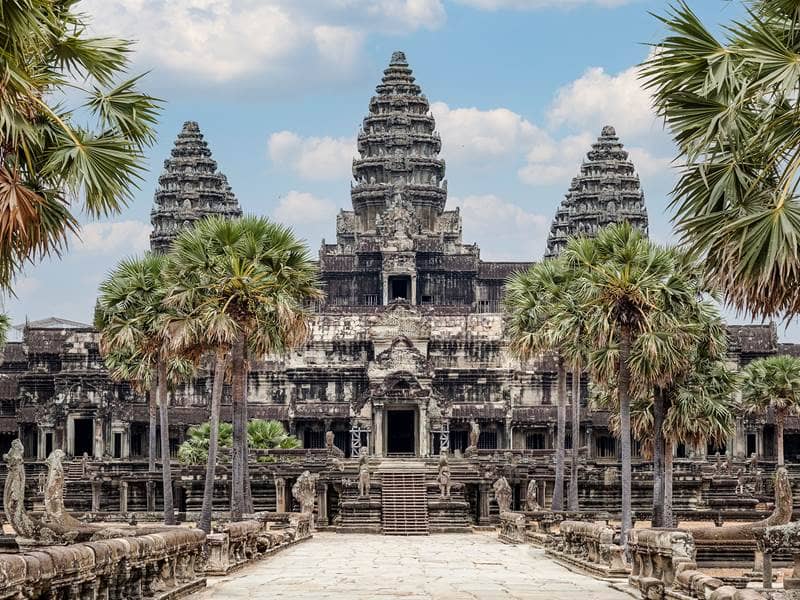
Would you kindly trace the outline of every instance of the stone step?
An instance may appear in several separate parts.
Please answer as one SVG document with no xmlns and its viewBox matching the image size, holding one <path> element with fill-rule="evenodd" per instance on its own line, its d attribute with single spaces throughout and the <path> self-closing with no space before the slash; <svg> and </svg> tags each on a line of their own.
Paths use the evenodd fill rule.
<svg viewBox="0 0 800 600">
<path fill-rule="evenodd" d="M 417 468 L 391 470 L 385 469 L 380 473 L 382 480 L 382 532 L 386 535 L 429 535 L 429 525 L 425 473 Z"/>
</svg>

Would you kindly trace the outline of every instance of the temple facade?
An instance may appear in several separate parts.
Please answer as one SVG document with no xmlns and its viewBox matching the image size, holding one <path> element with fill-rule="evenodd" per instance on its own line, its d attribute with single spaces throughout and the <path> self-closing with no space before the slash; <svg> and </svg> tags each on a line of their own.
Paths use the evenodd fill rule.
<svg viewBox="0 0 800 600">
<path fill-rule="evenodd" d="M 338 214 L 336 242 L 319 248 L 319 268 L 328 298 L 316 310 L 308 343 L 290 354 L 255 360 L 248 382 L 249 417 L 281 420 L 309 451 L 326 447 L 326 432 L 333 431 L 335 445 L 349 457 L 365 451 L 374 457 L 432 457 L 447 448 L 452 456 L 463 456 L 475 434 L 479 453 L 548 456 L 556 444 L 556 365 L 552 356 L 522 363 L 509 352 L 501 303 L 505 278 L 531 263 L 485 262 L 477 245 L 463 243 L 460 211 L 447 209 L 447 181 L 433 114 L 402 53 L 393 54 L 358 134 L 358 156 L 353 160 L 352 209 Z M 22 341 L 7 344 L 0 365 L 0 452 L 19 436 L 29 460 L 43 460 L 54 448 L 107 465 L 141 465 L 147 460 L 147 398 L 108 377 L 98 349 L 99 335 L 90 325 L 53 319 L 25 324 Z M 546 247 L 548 257 L 559 253 L 570 234 L 592 234 L 609 223 L 626 220 L 647 231 L 645 201 L 635 169 L 612 127 L 604 127 L 557 212 Z M 211 213 L 235 218 L 242 212 L 195 122 L 184 124 L 161 176 L 152 213 L 152 250 L 164 252 L 180 229 Z M 212 373 L 205 370 L 171 395 L 169 450 L 174 454 L 190 426 L 208 420 Z M 617 462 L 617 443 L 607 428 L 608 415 L 587 407 L 587 381 L 582 382 L 581 429 L 568 435 L 572 443 L 580 444 L 587 462 Z M 755 453 L 764 460 L 773 456 L 772 421 L 741 416 L 736 433 L 724 448 L 678 448 L 679 457 L 722 451 L 740 459 Z M 779 346 L 774 325 L 729 327 L 731 363 L 741 366 L 758 357 L 799 350 L 793 345 Z M 787 425 L 786 452 L 789 462 L 800 456 L 800 423 L 793 417 Z M 544 462 L 535 476 L 544 483 L 550 476 L 550 463 Z M 231 419 L 228 392 L 223 400 L 223 419 Z M 473 474 L 475 491 L 482 485 L 481 474 Z M 264 484 L 274 499 L 276 486 Z"/>
</svg>

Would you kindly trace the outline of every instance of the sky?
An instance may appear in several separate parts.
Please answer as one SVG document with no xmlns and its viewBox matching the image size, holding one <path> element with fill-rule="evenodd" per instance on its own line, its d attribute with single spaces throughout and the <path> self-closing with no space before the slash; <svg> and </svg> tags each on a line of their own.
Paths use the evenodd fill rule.
<svg viewBox="0 0 800 600">
<path fill-rule="evenodd" d="M 147 250 L 153 196 L 163 164 L 184 120 L 198 121 L 221 171 L 225 173 L 245 212 L 265 215 L 291 225 L 316 254 L 322 239 L 335 239 L 335 213 L 350 206 L 351 159 L 356 155 L 355 138 L 371 97 L 393 50 L 403 50 L 431 106 L 443 144 L 442 156 L 446 160 L 450 207 L 461 207 L 465 243 L 478 242 L 484 260 L 536 260 L 542 257 L 551 220 L 586 152 L 604 125 L 614 125 L 638 169 L 649 210 L 651 237 L 662 244 L 674 241 L 667 204 L 674 179 L 674 146 L 650 108 L 649 99 L 637 80 L 636 67 L 665 32 L 651 13 L 664 14 L 669 4 L 663 0 L 82 0 L 77 7 L 93 17 L 92 33 L 135 39 L 132 73 L 148 72 L 140 87 L 164 101 L 156 144 L 147 152 L 147 172 L 124 212 L 100 221 L 84 220 L 80 238 L 72 239 L 66 255 L 27 268 L 14 284 L 15 296 L 3 300 L 14 323 L 54 316 L 90 323 L 98 285 L 120 258 Z M 704 22 L 715 28 L 744 14 L 741 2 L 725 0 L 687 0 Z M 781 338 L 800 342 L 800 325 L 778 330 Z M 730 322 L 747 322 L 729 313 Z"/>
</svg>

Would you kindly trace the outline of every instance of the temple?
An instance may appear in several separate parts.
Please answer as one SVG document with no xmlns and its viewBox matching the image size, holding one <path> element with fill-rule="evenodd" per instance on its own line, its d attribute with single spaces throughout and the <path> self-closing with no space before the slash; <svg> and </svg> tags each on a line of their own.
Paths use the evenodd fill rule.
<svg viewBox="0 0 800 600">
<path fill-rule="evenodd" d="M 403 53 L 395 52 L 385 70 L 358 134 L 358 156 L 353 160 L 352 209 L 338 214 L 336 242 L 319 248 L 319 269 L 328 297 L 316 310 L 309 342 L 297 352 L 256 360 L 248 382 L 249 418 L 279 419 L 303 444 L 302 450 L 275 451 L 280 459 L 253 463 L 250 473 L 256 509 L 286 510 L 293 500 L 286 491 L 307 470 L 317 477 L 317 523 L 350 531 L 390 531 L 385 497 L 394 493 L 417 494 L 408 501 L 422 503 L 425 519 L 407 526 L 413 531 L 449 531 L 492 522 L 499 510 L 489 488 L 501 473 L 510 487 L 513 506 L 520 507 L 533 480 L 538 504 L 544 506 L 552 495 L 556 413 L 556 372 L 554 358 L 546 355 L 526 364 L 510 354 L 501 310 L 505 278 L 530 262 L 483 262 L 478 246 L 463 242 L 460 211 L 447 209 L 447 180 L 434 118 Z M 57 447 L 82 468 L 67 468 L 67 503 L 71 508 L 94 512 L 155 510 L 159 503 L 160 474 L 147 473 L 147 399 L 126 384 L 110 381 L 99 354 L 97 331 L 85 324 L 50 319 L 25 324 L 22 341 L 6 344 L 0 368 L 0 451 L 5 452 L 18 436 L 33 472 L 44 469 L 42 461 Z M 546 256 L 558 254 L 571 234 L 592 234 L 609 223 L 626 220 L 647 231 L 647 213 L 638 176 L 614 129 L 607 126 L 593 145 L 556 214 L 546 246 Z M 181 229 L 209 214 L 237 217 L 242 212 L 195 122 L 186 122 L 160 177 L 152 214 L 152 250 L 164 252 Z M 754 455 L 761 461 L 774 460 L 773 421 L 740 416 L 736 433 L 723 448 L 677 448 L 676 508 L 682 511 L 709 506 L 732 495 L 730 486 L 713 484 L 690 464 L 716 452 L 739 461 Z M 581 430 L 568 433 L 569 443 L 581 446 L 581 504 L 591 509 L 610 509 L 619 502 L 618 447 L 608 427 L 608 414 L 588 409 L 588 381 L 582 381 Z M 208 420 L 212 373 L 206 369 L 172 394 L 168 451 L 174 456 L 190 426 Z M 758 357 L 799 350 L 794 345 L 779 346 L 774 325 L 729 327 L 729 360 L 739 367 Z M 175 466 L 176 505 L 181 512 L 198 510 L 202 497 L 204 466 Z M 795 462 L 800 454 L 800 421 L 792 416 L 786 426 L 787 462 Z M 364 483 L 355 458 L 366 455 L 372 462 L 373 479 Z M 446 489 L 433 484 L 447 456 L 451 456 Z M 645 485 L 634 494 L 634 506 L 646 510 L 650 501 Z M 341 470 L 331 469 L 329 457 L 334 446 L 344 454 Z M 223 419 L 231 419 L 228 393 L 223 400 Z M 222 478 L 218 491 L 221 504 L 228 491 Z M 404 485 L 397 469 L 416 478 Z"/>
</svg>

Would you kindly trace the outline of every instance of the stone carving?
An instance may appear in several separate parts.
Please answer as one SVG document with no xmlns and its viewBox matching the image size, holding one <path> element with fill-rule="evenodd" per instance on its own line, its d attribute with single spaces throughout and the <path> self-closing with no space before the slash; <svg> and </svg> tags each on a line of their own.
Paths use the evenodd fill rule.
<svg viewBox="0 0 800 600">
<path fill-rule="evenodd" d="M 758 463 L 759 463 L 758 458 L 756 453 L 752 453 L 748 461 L 748 471 L 752 474 L 759 474 Z"/>
<path fill-rule="evenodd" d="M 67 513 L 64 505 L 65 485 L 65 478 L 63 464 L 65 453 L 59 449 L 55 449 L 47 459 L 48 473 L 44 492 L 45 522 L 58 524 L 64 527 L 76 528 L 81 525 L 79 521 Z"/>
<path fill-rule="evenodd" d="M 538 502 L 538 484 L 535 479 L 531 479 L 528 484 L 526 491 L 526 510 L 531 511 L 537 511 L 542 510 Z"/>
<path fill-rule="evenodd" d="M 478 442 L 480 435 L 480 426 L 478 422 L 474 420 L 470 421 L 469 444 L 465 451 L 465 456 L 468 458 L 477 456 L 478 450 Z"/>
<path fill-rule="evenodd" d="M 24 449 L 22 442 L 16 438 L 12 443 L 9 452 L 3 457 L 7 464 L 7 474 L 4 489 L 4 510 L 6 518 L 19 536 L 32 539 L 38 535 L 38 527 L 28 515 L 24 506 L 25 490 Z"/>
<path fill-rule="evenodd" d="M 512 489 L 507 480 L 503 475 L 499 479 L 494 482 L 493 487 L 494 494 L 501 514 L 507 512 L 511 509 L 512 496 L 513 494 Z"/>
<path fill-rule="evenodd" d="M 316 495 L 316 486 L 318 478 L 318 474 L 312 474 L 306 469 L 298 478 L 292 487 L 292 492 L 293 496 L 301 506 L 301 513 L 312 514 L 313 512 Z"/>
<path fill-rule="evenodd" d="M 745 482 L 746 484 L 745 472 L 743 468 L 739 468 L 737 472 L 737 479 L 736 494 L 742 495 L 746 494 L 746 489 Z"/>
<path fill-rule="evenodd" d="M 346 454 L 334 444 L 335 439 L 335 435 L 333 431 L 327 431 L 325 435 L 326 444 L 326 448 L 329 455 L 338 458 L 343 458 Z"/>
<path fill-rule="evenodd" d="M 370 496 L 370 482 L 369 459 L 367 454 L 362 454 L 359 459 L 359 478 L 358 483 L 359 491 L 359 495 L 362 499 Z"/>
<path fill-rule="evenodd" d="M 444 450 L 440 453 L 437 481 L 440 491 L 440 498 L 444 499 L 450 497 L 451 487 L 451 476 L 447 452 L 448 451 Z"/>
</svg>

